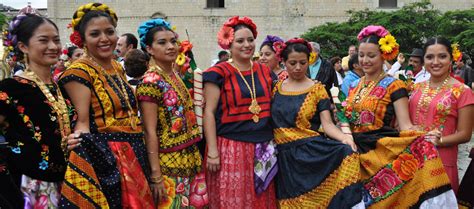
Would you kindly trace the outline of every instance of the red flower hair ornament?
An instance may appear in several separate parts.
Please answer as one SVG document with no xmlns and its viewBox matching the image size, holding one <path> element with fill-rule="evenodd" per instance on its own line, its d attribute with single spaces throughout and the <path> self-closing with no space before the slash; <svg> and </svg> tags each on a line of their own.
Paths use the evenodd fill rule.
<svg viewBox="0 0 474 209">
<path fill-rule="evenodd" d="M 312 47 L 310 43 L 304 39 L 300 38 L 293 38 L 284 43 L 282 42 L 275 42 L 273 45 L 274 50 L 276 51 L 276 55 L 281 62 L 282 58 L 281 53 L 285 50 L 288 45 L 293 44 L 302 44 L 306 46 L 309 50 L 311 53 L 312 51 Z"/>
<path fill-rule="evenodd" d="M 217 35 L 218 42 L 219 46 L 223 49 L 229 49 L 232 42 L 234 38 L 234 28 L 236 25 L 243 24 L 247 26 L 251 29 L 254 38 L 256 38 L 258 34 L 256 25 L 255 24 L 251 19 L 247 17 L 244 17 L 240 18 L 239 16 L 235 16 L 230 18 L 223 24 Z"/>
</svg>

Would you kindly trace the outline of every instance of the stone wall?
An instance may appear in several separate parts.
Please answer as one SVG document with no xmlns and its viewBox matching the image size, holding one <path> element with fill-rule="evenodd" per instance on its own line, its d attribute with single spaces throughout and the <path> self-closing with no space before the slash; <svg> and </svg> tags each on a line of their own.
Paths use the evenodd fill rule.
<svg viewBox="0 0 474 209">
<path fill-rule="evenodd" d="M 233 15 L 250 16 L 257 24 L 259 35 L 257 39 L 258 46 L 267 34 L 278 35 L 284 38 L 290 38 L 298 36 L 314 26 L 333 21 L 343 21 L 347 19 L 346 11 L 351 9 L 360 10 L 365 8 L 378 9 L 379 0 L 225 0 L 225 8 L 216 9 L 206 8 L 206 0 L 99 0 L 114 9 L 119 16 L 119 20 L 117 29 L 119 34 L 126 33 L 136 34 L 136 30 L 139 24 L 154 15 L 164 17 L 177 27 L 177 31 L 182 39 L 187 39 L 186 31 L 189 33 L 189 38 L 194 45 L 194 51 L 199 68 L 208 68 L 220 49 L 217 44 L 216 35 L 220 26 L 228 18 Z M 48 0 L 48 16 L 59 25 L 62 41 L 66 42 L 71 31 L 66 27 L 70 20 L 74 11 L 81 5 L 90 2 L 87 0 Z M 443 11 L 470 8 L 474 6 L 474 0 L 431 0 L 435 7 Z M 400 7 L 416 0 L 398 0 L 397 5 Z"/>
</svg>

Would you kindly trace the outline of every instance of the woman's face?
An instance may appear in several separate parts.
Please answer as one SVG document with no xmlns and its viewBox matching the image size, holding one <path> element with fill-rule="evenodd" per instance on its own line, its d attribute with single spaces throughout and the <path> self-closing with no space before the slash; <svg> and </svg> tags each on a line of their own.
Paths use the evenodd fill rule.
<svg viewBox="0 0 474 209">
<path fill-rule="evenodd" d="M 259 62 L 263 64 L 266 64 L 270 69 L 274 69 L 278 66 L 279 62 L 275 52 L 267 45 L 266 45 L 262 47 L 260 51 L 260 57 Z"/>
<path fill-rule="evenodd" d="M 83 50 L 79 48 L 76 48 L 73 53 L 70 59 L 71 62 L 73 62 L 78 59 L 83 55 Z"/>
<path fill-rule="evenodd" d="M 441 44 L 434 44 L 427 47 L 426 52 L 424 58 L 424 65 L 426 70 L 434 77 L 443 77 L 447 76 L 450 72 L 450 71 L 452 60 L 451 56 L 446 46 L 445 46 Z"/>
<path fill-rule="evenodd" d="M 379 48 L 379 45 L 372 43 L 361 43 L 359 46 L 359 51 L 358 56 L 359 64 L 365 74 L 373 75 L 374 74 L 379 74 L 383 72 L 383 65 L 384 61 Z"/>
<path fill-rule="evenodd" d="M 178 54 L 178 50 L 179 48 L 177 44 L 177 40 L 175 34 L 171 31 L 166 30 L 164 31 L 158 31 L 154 34 L 153 39 L 152 45 L 151 46 L 147 46 L 147 50 L 150 55 L 151 53 L 151 55 L 155 61 L 162 63 L 173 63 L 176 59 Z"/>
<path fill-rule="evenodd" d="M 50 66 L 55 64 L 59 61 L 59 57 L 61 52 L 61 45 L 58 31 L 53 25 L 48 22 L 44 22 L 34 31 L 32 37 L 28 41 L 28 46 L 22 43 L 19 43 L 19 48 L 23 53 L 27 54 L 30 64 L 34 63 L 41 66 Z"/>
<path fill-rule="evenodd" d="M 306 78 L 306 76 L 307 70 L 309 65 L 308 56 L 306 53 L 293 51 L 289 53 L 288 58 L 284 63 L 285 66 L 288 73 L 289 78 L 293 79 L 294 80 L 301 80 L 305 78 Z"/>
<path fill-rule="evenodd" d="M 245 60 L 250 60 L 253 56 L 255 49 L 255 40 L 252 33 L 250 29 L 246 28 L 242 28 L 238 30 L 237 30 L 234 35 L 234 39 L 230 47 L 230 51 L 232 55 L 232 58 L 236 59 Z"/>
<path fill-rule="evenodd" d="M 85 31 L 85 38 L 84 45 L 87 49 L 90 56 L 94 57 L 96 59 L 106 61 L 113 59 L 114 54 L 113 53 L 117 43 L 118 37 L 116 33 L 114 25 L 110 22 L 109 18 L 100 16 L 92 19 L 87 23 Z"/>
<path fill-rule="evenodd" d="M 341 61 L 337 61 L 334 65 L 334 69 L 338 72 L 340 72 L 342 70 Z"/>
</svg>

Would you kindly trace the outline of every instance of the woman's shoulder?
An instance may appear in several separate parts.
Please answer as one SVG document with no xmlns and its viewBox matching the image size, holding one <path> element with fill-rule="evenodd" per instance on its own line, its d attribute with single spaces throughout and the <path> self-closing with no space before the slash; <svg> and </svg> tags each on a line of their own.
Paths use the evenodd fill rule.
<svg viewBox="0 0 474 209">
<path fill-rule="evenodd" d="M 0 91 L 8 93 L 9 91 L 12 95 L 13 92 L 23 92 L 32 88 L 36 87 L 36 83 L 33 81 L 29 80 L 29 79 L 18 76 L 14 76 L 13 78 L 8 78 L 1 81 L 0 82 Z"/>
</svg>

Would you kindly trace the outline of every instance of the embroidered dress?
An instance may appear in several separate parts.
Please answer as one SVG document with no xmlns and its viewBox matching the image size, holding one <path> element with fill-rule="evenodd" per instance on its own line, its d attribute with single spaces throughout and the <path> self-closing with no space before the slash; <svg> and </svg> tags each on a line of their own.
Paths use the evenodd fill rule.
<svg viewBox="0 0 474 209">
<path fill-rule="evenodd" d="M 278 145 L 278 163 L 279 171 L 276 178 L 277 196 L 280 208 L 349 208 L 361 203 L 363 207 L 361 191 L 359 154 L 353 152 L 349 146 L 320 135 L 317 131 L 321 124 L 319 113 L 326 110 L 330 111 L 330 100 L 322 84 L 315 84 L 307 90 L 299 92 L 286 92 L 281 89 L 281 81 L 276 86 L 272 106 L 272 116 L 275 140 Z"/>
<path fill-rule="evenodd" d="M 277 76 L 278 76 L 278 80 L 286 80 L 288 77 L 289 76 L 287 71 L 285 70 L 283 70 L 279 72 Z"/>
<path fill-rule="evenodd" d="M 277 79 L 268 67 L 253 62 L 253 74 L 256 92 L 256 99 L 261 110 L 258 116 L 259 120 L 256 122 L 251 118 L 255 115 L 249 111 L 252 100 L 250 91 L 236 69 L 229 62 L 222 62 L 204 71 L 202 81 L 215 83 L 221 90 L 216 112 L 217 147 L 220 158 L 220 170 L 216 172 L 207 172 L 207 179 L 210 202 L 210 208 L 276 208 L 275 191 L 272 178 L 262 177 L 254 173 L 255 166 L 264 159 L 258 159 L 257 143 L 269 143 L 273 138 L 270 120 L 271 90 L 273 80 Z M 268 187 L 257 195 L 256 182 L 260 182 L 256 178 L 267 180 Z M 252 86 L 252 70 L 240 72 L 247 82 Z M 270 148 L 267 153 L 273 158 L 275 153 Z M 258 147 L 268 147 L 264 145 Z"/>
<path fill-rule="evenodd" d="M 364 185 L 363 192 L 364 201 L 367 207 L 376 208 L 451 208 L 456 207 L 456 201 L 447 175 L 435 146 L 431 143 L 424 140 L 422 133 L 411 131 L 399 132 L 391 126 L 395 118 L 394 102 L 404 97 L 408 97 L 407 91 L 403 82 L 392 77 L 385 76 L 378 82 L 371 81 L 366 83 L 364 78 L 352 84 L 347 101 L 346 115 L 349 119 L 354 138 L 360 152 L 361 172 Z"/>
<path fill-rule="evenodd" d="M 4 117 L 4 123 L 0 125 L 0 139 L 8 144 L 2 148 L 0 154 L 4 160 L 0 168 L 1 183 L 0 190 L 0 195 L 12 204 L 13 208 L 58 208 L 59 184 L 64 178 L 66 167 L 65 157 L 61 145 L 62 139 L 58 115 L 54 110 L 52 105 L 34 81 L 21 77 L 14 77 L 0 82 L 0 115 Z M 55 84 L 47 85 L 53 97 L 58 98 L 58 90 Z M 74 114 L 70 102 L 66 101 L 71 120 Z"/>
<path fill-rule="evenodd" d="M 167 200 L 159 203 L 159 208 L 180 208 L 184 207 L 195 208 L 201 208 L 207 205 L 209 200 L 205 181 L 205 177 L 202 167 L 201 157 L 196 143 L 201 140 L 200 132 L 197 122 L 192 99 L 184 84 L 176 74 L 170 76 L 154 67 L 150 67 L 154 70 L 150 70 L 143 76 L 143 82 L 137 86 L 137 96 L 139 101 L 150 102 L 156 103 L 158 107 L 158 120 L 157 131 L 159 142 L 159 149 L 160 167 L 164 178 L 165 186 L 168 195 Z"/>
<path fill-rule="evenodd" d="M 132 88 L 126 82 L 123 74 L 116 74 L 123 71 L 118 62 L 113 62 L 114 69 L 103 70 L 93 61 L 88 58 L 81 58 L 73 63 L 61 76 L 58 83 L 62 86 L 71 81 L 77 82 L 91 89 L 91 103 L 89 111 L 90 125 L 90 134 L 81 134 L 82 141 L 80 146 L 72 151 L 69 158 L 69 162 L 61 192 L 61 207 L 72 208 L 77 207 L 84 208 L 91 207 L 130 208 L 153 208 L 154 204 L 146 177 L 147 165 L 146 151 L 143 141 L 143 134 L 140 126 L 132 127 L 140 122 L 137 116 L 137 105 Z"/>
<path fill-rule="evenodd" d="M 415 85 L 414 90 L 410 98 L 409 106 L 411 119 L 414 124 L 422 127 L 426 131 L 437 129 L 441 131 L 443 136 L 454 134 L 456 131 L 458 119 L 459 109 L 474 104 L 474 97 L 471 89 L 461 83 L 451 84 L 444 87 L 434 96 L 434 89 L 431 89 L 425 97 L 429 96 L 431 99 L 429 103 L 418 108 L 419 101 L 423 91 L 430 82 L 423 82 Z M 458 158 L 458 148 L 457 144 L 452 146 L 444 147 L 437 147 L 438 151 L 451 183 L 453 190 L 457 192 L 459 185 L 457 160 Z"/>
</svg>

